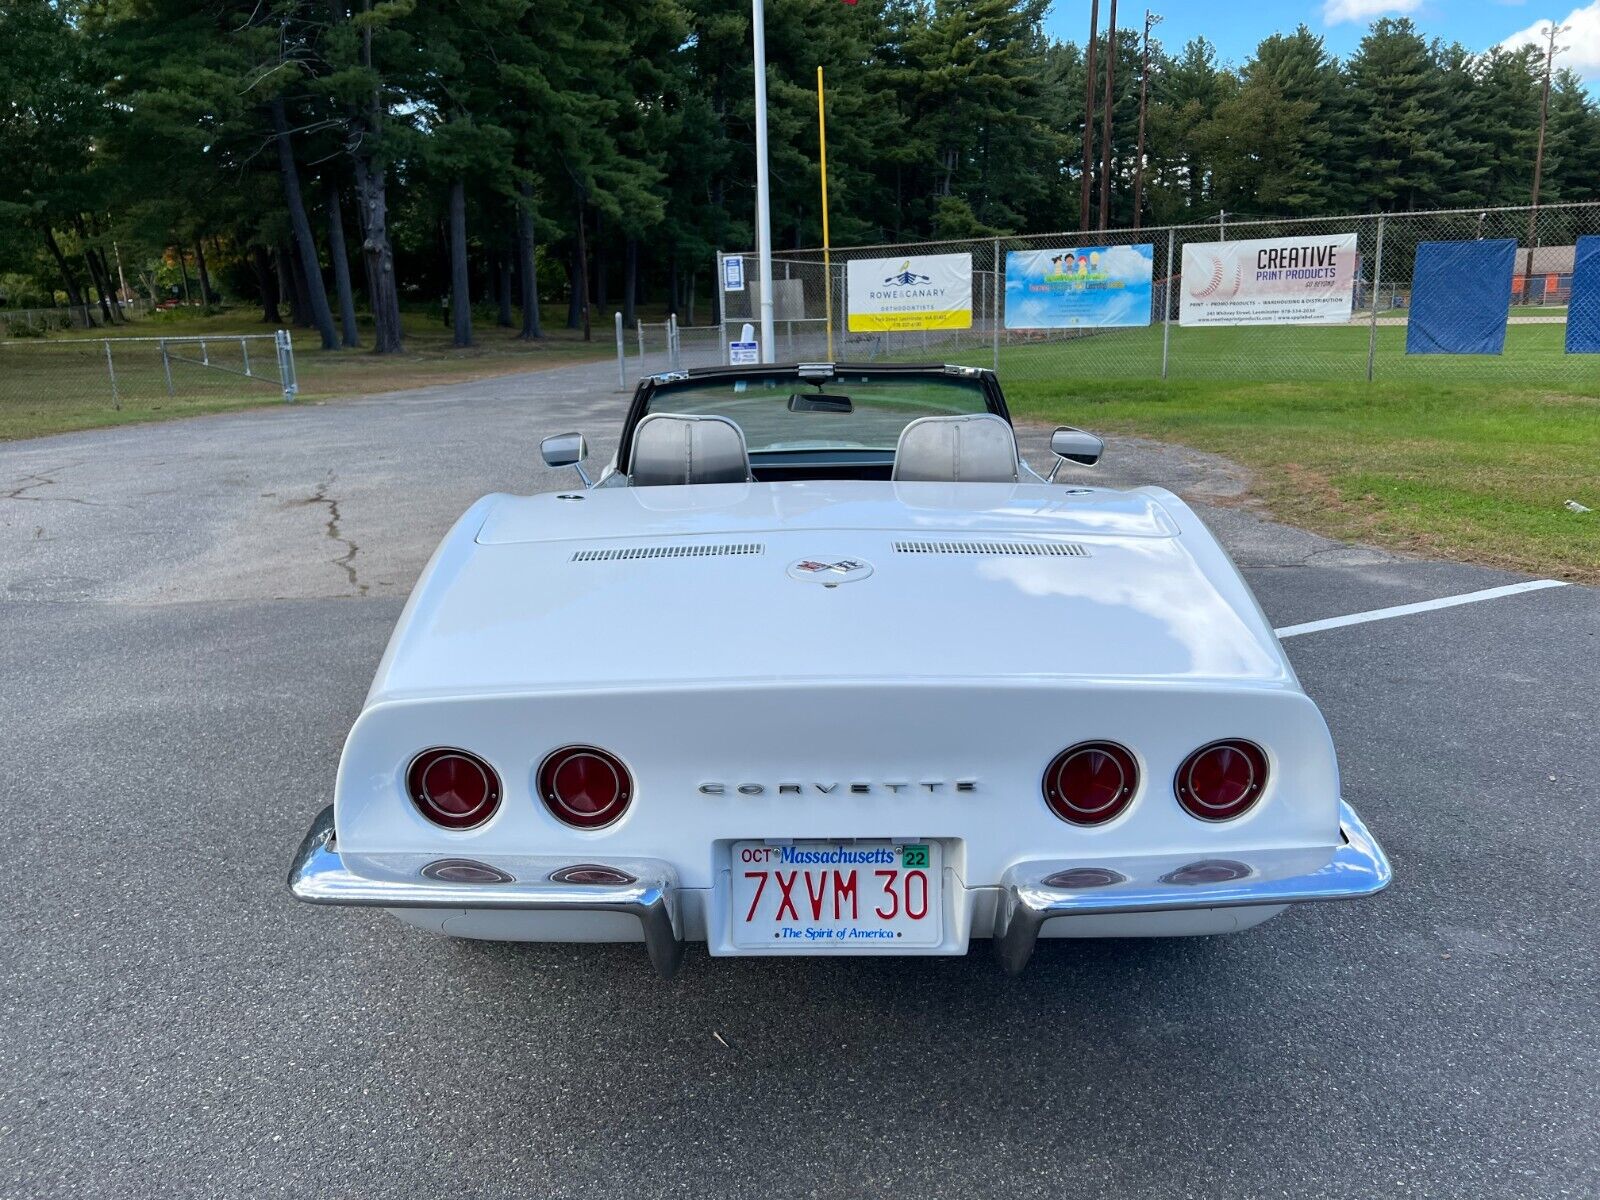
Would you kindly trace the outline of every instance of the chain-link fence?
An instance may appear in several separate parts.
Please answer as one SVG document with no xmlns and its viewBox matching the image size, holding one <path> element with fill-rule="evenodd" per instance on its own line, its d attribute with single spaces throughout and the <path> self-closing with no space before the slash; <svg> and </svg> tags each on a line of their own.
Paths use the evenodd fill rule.
<svg viewBox="0 0 1600 1200">
<path fill-rule="evenodd" d="M 685 326 L 678 323 L 674 316 L 663 322 L 637 322 L 631 338 L 624 332 L 621 345 L 625 361 L 625 376 L 629 382 L 641 376 L 685 370 L 692 367 L 713 366 L 727 361 L 727 329 L 723 326 Z M 736 340 L 740 330 L 733 328 L 732 335 Z"/>
<path fill-rule="evenodd" d="M 17 339 L 48 336 L 55 333 L 101 327 L 113 328 L 105 323 L 104 311 L 98 305 L 73 305 L 42 308 L 15 308 L 0 306 L 0 338 Z M 125 321 L 148 315 L 154 308 L 148 299 L 136 298 L 119 302 L 116 306 L 117 316 Z"/>
<path fill-rule="evenodd" d="M 1141 229 L 1080 232 L 834 249 L 826 267 L 822 250 L 776 253 L 773 260 L 776 357 L 784 361 L 934 360 L 993 366 L 1005 379 L 1319 381 L 1384 380 L 1518 385 L 1600 396 L 1600 355 L 1566 353 L 1566 319 L 1578 237 L 1600 234 L 1600 204 L 1313 219 L 1238 221 L 1226 216 L 1205 224 Z M 1353 233 L 1357 256 L 1350 317 L 1336 324 L 1188 325 L 1181 320 L 1184 246 Z M 1456 356 L 1406 353 L 1417 248 L 1425 242 L 1465 242 L 1513 239 L 1518 249 L 1503 353 Z M 1006 263 L 1011 252 L 1044 251 L 1051 255 L 1117 246 L 1148 246 L 1153 264 L 1149 322 L 1121 327 L 1026 328 L 1016 307 L 1008 321 Z M 847 266 L 852 260 L 971 254 L 971 324 L 958 329 L 869 332 L 851 331 Z M 718 280 L 743 285 L 723 292 L 723 344 L 735 339 L 745 322 L 759 326 L 759 258 L 746 253 L 719 255 Z M 742 260 L 729 275 L 727 259 Z"/>
<path fill-rule="evenodd" d="M 168 401 L 223 400 L 273 391 L 292 402 L 298 390 L 290 332 L 281 329 L 277 334 L 24 340 L 0 341 L 0 418 L 20 408 L 38 409 L 67 406 L 118 410 L 128 406 L 153 407 Z"/>
</svg>

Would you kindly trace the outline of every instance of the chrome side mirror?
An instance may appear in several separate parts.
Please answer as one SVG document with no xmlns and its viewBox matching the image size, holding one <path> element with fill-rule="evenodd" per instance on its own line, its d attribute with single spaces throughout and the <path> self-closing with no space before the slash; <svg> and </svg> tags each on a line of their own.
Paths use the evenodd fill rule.
<svg viewBox="0 0 1600 1200">
<path fill-rule="evenodd" d="M 1070 462 L 1084 466 L 1094 466 L 1104 453 L 1104 441 L 1098 436 L 1073 427 L 1058 427 L 1051 436 L 1051 449 L 1057 460 L 1048 478 L 1052 481 L 1063 462 Z"/>
<path fill-rule="evenodd" d="M 581 465 L 588 455 L 586 439 L 581 433 L 573 432 L 544 438 L 539 445 L 544 464 L 550 468 L 572 467 L 577 470 L 586 487 L 592 486 L 591 480 Z"/>
</svg>

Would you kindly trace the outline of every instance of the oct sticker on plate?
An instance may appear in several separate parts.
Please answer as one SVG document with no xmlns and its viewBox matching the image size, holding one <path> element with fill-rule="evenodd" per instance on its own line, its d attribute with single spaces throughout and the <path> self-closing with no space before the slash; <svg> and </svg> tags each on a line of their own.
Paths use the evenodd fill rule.
<svg viewBox="0 0 1600 1200">
<path fill-rule="evenodd" d="M 941 847 L 938 842 L 900 843 L 806 842 L 786 845 L 738 841 L 731 848 L 731 896 L 735 944 L 753 949 L 812 947 L 820 952 L 854 949 L 885 951 L 937 945 L 942 940 Z"/>
</svg>

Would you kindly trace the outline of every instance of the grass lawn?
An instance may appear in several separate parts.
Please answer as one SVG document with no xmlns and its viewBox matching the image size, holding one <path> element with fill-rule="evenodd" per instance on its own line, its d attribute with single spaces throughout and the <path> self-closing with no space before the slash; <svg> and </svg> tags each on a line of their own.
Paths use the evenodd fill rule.
<svg viewBox="0 0 1600 1200">
<path fill-rule="evenodd" d="M 0 440 L 282 403 L 272 342 L 252 340 L 243 348 L 227 335 L 271 333 L 253 310 L 234 309 L 210 317 L 183 310 L 160 313 L 113 330 L 77 331 L 0 347 Z M 543 313 L 547 338 L 534 344 L 518 341 L 513 331 L 475 322 L 476 347 L 454 349 L 450 333 L 434 315 L 405 314 L 406 353 L 378 357 L 362 350 L 322 351 L 314 331 L 294 330 L 295 358 L 302 402 L 455 382 L 609 357 L 615 352 L 610 324 L 596 325 L 590 344 L 562 326 L 565 311 L 552 306 Z M 114 345 L 117 393 L 114 405 L 101 338 L 106 337 L 210 337 L 205 356 L 228 372 L 208 369 L 184 359 L 201 357 L 197 346 L 172 347 L 170 394 L 158 342 Z M 371 344 L 370 322 L 361 323 L 363 342 Z M 243 376 L 245 352 L 255 379 Z"/>
<path fill-rule="evenodd" d="M 1511 325 L 1503 357 L 1406 356 L 1404 327 L 1379 327 L 1375 384 L 1365 383 L 1369 332 L 1366 327 L 1185 329 L 1170 327 L 1169 380 L 1161 381 L 1162 327 L 1111 332 L 1060 342 L 1013 345 L 1000 350 L 1000 377 L 1016 417 L 1081 426 L 1098 431 L 1146 436 L 1221 454 L 1253 470 L 1252 492 L 1278 519 L 1334 537 L 1585 582 L 1600 583 L 1600 356 L 1566 355 L 1563 325 Z M 959 360 L 989 366 L 991 354 L 980 351 Z M 1564 506 L 1570 498 L 1596 511 L 1576 514 Z"/>
<path fill-rule="evenodd" d="M 1472 387 L 1450 384 L 1251 383 L 1204 381 L 1098 383 L 1078 380 L 1052 383 L 1009 382 L 1006 393 L 1018 418 L 1080 425 L 1096 431 L 1142 435 L 1219 453 L 1253 469 L 1253 493 L 1281 520 L 1334 537 L 1585 582 L 1600 583 L 1600 400 L 1524 389 Z M 1577 514 L 1564 507 L 1570 498 L 1597 511 Z"/>
</svg>

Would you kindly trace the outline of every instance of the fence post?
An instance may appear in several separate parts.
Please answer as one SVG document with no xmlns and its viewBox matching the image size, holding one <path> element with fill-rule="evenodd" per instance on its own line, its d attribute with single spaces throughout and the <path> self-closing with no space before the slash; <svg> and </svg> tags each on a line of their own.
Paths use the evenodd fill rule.
<svg viewBox="0 0 1600 1200">
<path fill-rule="evenodd" d="M 172 376 L 170 355 L 167 341 L 163 338 L 160 343 L 160 349 L 162 360 L 166 386 L 169 396 L 175 396 L 175 391 Z"/>
<path fill-rule="evenodd" d="M 614 320 L 617 362 L 619 374 L 619 391 L 627 391 L 625 359 L 625 345 L 623 327 L 623 318 L 620 311 L 615 311 Z"/>
<path fill-rule="evenodd" d="M 1381 276 L 1382 272 L 1386 225 L 1386 215 L 1380 214 L 1378 222 L 1377 246 L 1375 258 L 1372 303 L 1372 310 L 1369 326 L 1369 342 L 1366 379 L 1369 384 L 1374 381 L 1378 330 L 1379 296 L 1381 292 Z"/>
<path fill-rule="evenodd" d="M 252 373 L 246 337 L 240 336 L 239 341 L 243 365 L 243 370 L 246 377 L 252 377 Z"/>
<path fill-rule="evenodd" d="M 644 326 L 642 320 L 636 317 L 637 337 L 640 375 L 648 374 L 645 365 L 645 343 Z"/>
<path fill-rule="evenodd" d="M 114 409 L 120 411 L 120 403 L 114 366 L 111 344 L 108 339 L 103 342 L 105 351 Z"/>
<path fill-rule="evenodd" d="M 1170 335 L 1174 280 L 1178 277 L 1174 265 L 1175 243 L 1175 228 L 1169 227 L 1167 260 L 1168 278 L 1163 294 L 1163 325 L 1161 379 L 1165 380 L 1169 378 Z"/>
<path fill-rule="evenodd" d="M 200 342 L 202 353 L 202 366 L 209 366 L 209 357 L 207 343 L 206 339 L 202 338 Z"/>
<path fill-rule="evenodd" d="M 275 343 L 281 382 L 286 403 L 293 403 L 297 397 L 298 389 L 290 330 L 281 329 L 276 332 Z"/>
<path fill-rule="evenodd" d="M 991 300 L 991 314 L 992 368 L 997 374 L 999 369 L 1001 295 L 1003 284 L 1000 241 L 997 236 L 992 243 L 993 262 L 990 280 Z"/>
</svg>

